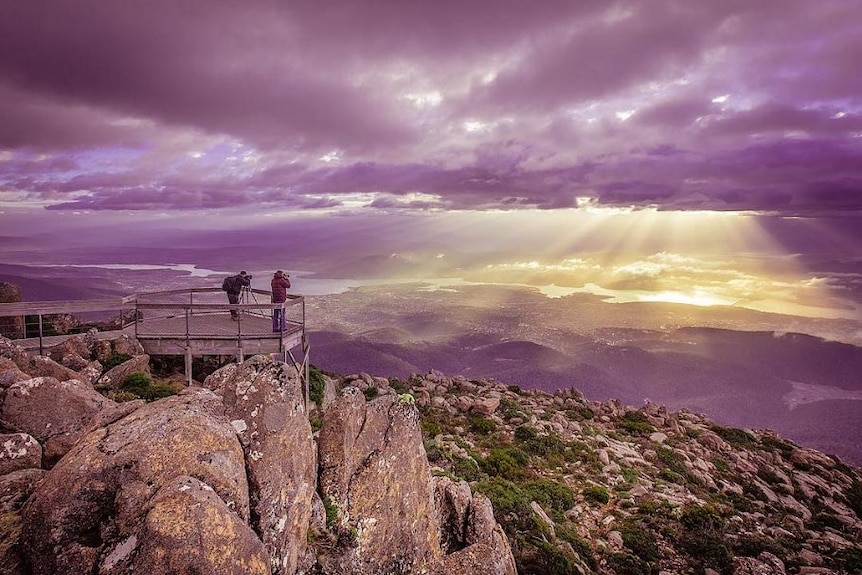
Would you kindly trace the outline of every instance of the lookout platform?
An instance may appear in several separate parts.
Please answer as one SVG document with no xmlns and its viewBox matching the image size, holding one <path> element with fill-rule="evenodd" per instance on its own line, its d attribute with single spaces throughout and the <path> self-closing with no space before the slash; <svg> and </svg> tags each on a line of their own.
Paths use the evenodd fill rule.
<svg viewBox="0 0 862 575">
<path fill-rule="evenodd" d="M 99 339 L 112 339 L 124 334 L 135 337 L 149 355 L 184 355 L 187 380 L 191 383 L 191 364 L 193 356 L 216 355 L 235 356 L 239 363 L 248 355 L 269 354 L 295 366 L 303 378 L 308 398 L 309 344 L 306 333 L 305 302 L 302 296 L 289 294 L 285 303 L 270 303 L 271 291 L 245 289 L 238 304 L 229 304 L 223 291 L 218 288 L 198 288 L 134 294 L 126 297 L 89 300 L 28 302 L 0 304 L 0 317 L 21 317 L 26 337 L 16 338 L 15 342 L 27 351 L 40 353 L 76 334 L 44 335 L 43 320 L 44 316 L 61 314 L 112 313 L 128 319 L 119 330 L 98 332 Z M 281 329 L 273 330 L 272 313 L 278 309 L 285 319 Z"/>
</svg>

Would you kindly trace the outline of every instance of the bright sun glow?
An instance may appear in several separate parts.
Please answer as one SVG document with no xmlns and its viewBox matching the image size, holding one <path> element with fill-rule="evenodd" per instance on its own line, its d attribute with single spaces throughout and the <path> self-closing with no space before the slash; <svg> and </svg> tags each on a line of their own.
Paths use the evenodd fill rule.
<svg viewBox="0 0 862 575">
<path fill-rule="evenodd" d="M 563 213 L 493 214 L 493 228 L 518 229 L 511 246 L 497 245 L 503 251 L 533 255 L 484 264 L 465 273 L 463 278 L 469 281 L 531 285 L 558 296 L 578 292 L 595 294 L 614 302 L 663 302 L 702 306 L 737 306 L 766 312 L 818 317 L 851 317 L 859 312 L 831 292 L 827 283 L 806 273 L 792 256 L 783 255 L 782 247 L 759 225 L 759 218 L 749 214 L 724 212 L 662 212 L 645 210 L 629 211 L 612 208 L 605 211 L 582 208 Z M 471 226 L 479 233 L 490 223 L 473 216 Z M 592 202 L 584 200 L 581 206 L 590 206 Z"/>
</svg>

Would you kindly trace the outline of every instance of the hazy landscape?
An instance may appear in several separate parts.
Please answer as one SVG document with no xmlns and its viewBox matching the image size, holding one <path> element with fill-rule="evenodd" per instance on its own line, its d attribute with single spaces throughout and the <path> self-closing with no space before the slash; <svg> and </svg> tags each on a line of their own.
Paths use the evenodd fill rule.
<svg viewBox="0 0 862 575">
<path fill-rule="evenodd" d="M 738 307 L 700 306 L 656 302 L 608 303 L 598 296 L 582 293 L 556 298 L 545 297 L 537 288 L 507 285 L 466 285 L 453 281 L 398 283 L 347 288 L 371 280 L 325 279 L 294 276 L 294 293 L 309 291 L 307 312 L 314 365 L 340 375 L 359 372 L 401 378 L 431 370 L 474 378 L 488 378 L 527 389 L 557 390 L 575 387 L 593 400 L 617 399 L 635 408 L 649 402 L 701 412 L 723 424 L 751 428 L 773 428 L 786 437 L 839 456 L 857 465 L 862 461 L 862 347 L 858 346 L 862 325 L 854 320 L 809 318 L 759 312 Z M 79 299 L 184 287 L 217 287 L 222 276 L 184 266 L 118 266 L 44 267 L 2 265 L 0 279 L 20 283 L 26 300 Z M 255 282 L 264 289 L 270 276 L 260 273 Z M 314 294 L 319 288 L 348 291 Z"/>
</svg>

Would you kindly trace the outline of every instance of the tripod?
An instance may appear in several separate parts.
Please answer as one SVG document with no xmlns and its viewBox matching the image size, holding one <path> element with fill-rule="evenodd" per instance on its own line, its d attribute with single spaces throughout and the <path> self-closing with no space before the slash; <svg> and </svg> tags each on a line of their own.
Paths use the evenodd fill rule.
<svg viewBox="0 0 862 575">
<path fill-rule="evenodd" d="M 254 293 L 249 286 L 244 286 L 241 288 L 240 301 L 241 304 L 246 304 L 251 303 L 251 299 L 255 303 L 259 303 Z"/>
</svg>

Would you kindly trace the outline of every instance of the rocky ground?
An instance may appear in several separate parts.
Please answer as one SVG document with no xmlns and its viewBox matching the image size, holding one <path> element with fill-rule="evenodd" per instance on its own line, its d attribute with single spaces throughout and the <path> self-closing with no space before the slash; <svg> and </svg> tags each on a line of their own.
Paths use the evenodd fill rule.
<svg viewBox="0 0 862 575">
<path fill-rule="evenodd" d="M 311 411 L 306 411 L 300 380 L 293 369 L 262 356 L 220 368 L 192 388 L 150 377 L 151 362 L 132 338 L 101 343 L 92 335 L 75 337 L 41 357 L 30 357 L 8 340 L 0 340 L 0 572 L 12 575 L 172 573 L 351 574 L 612 574 L 711 573 L 766 574 L 862 573 L 862 472 L 824 454 L 795 445 L 769 432 L 720 427 L 702 415 L 649 404 L 636 409 L 613 402 L 590 402 L 573 389 L 552 394 L 432 372 L 403 381 L 362 374 L 327 377 L 314 370 Z"/>
<path fill-rule="evenodd" d="M 426 451 L 436 474 L 469 481 L 474 490 L 488 495 L 509 538 L 520 573 L 700 573 L 767 574 L 862 573 L 862 472 L 830 456 L 786 441 L 767 430 L 755 431 L 721 427 L 704 416 L 684 410 L 671 414 L 661 405 L 647 404 L 637 409 L 614 402 L 590 402 L 575 390 L 547 393 L 433 372 L 394 384 L 413 393 L 422 413 Z M 346 383 L 367 389 L 386 388 L 385 380 L 353 374 Z"/>
</svg>

